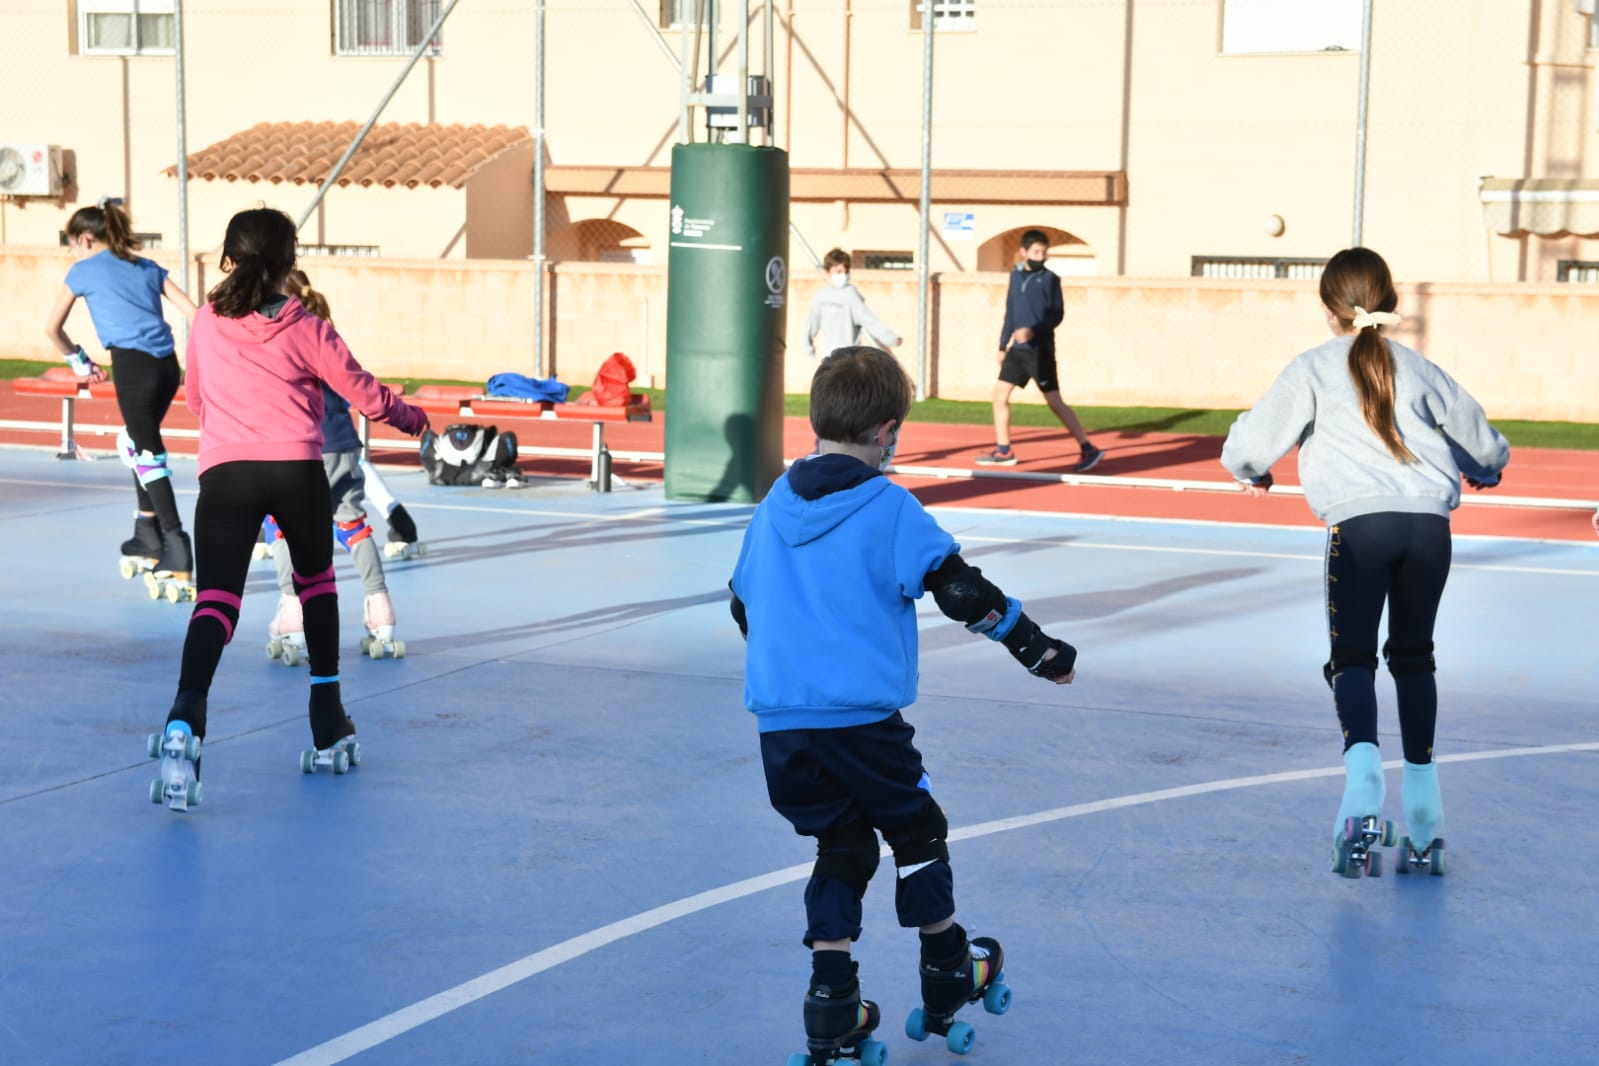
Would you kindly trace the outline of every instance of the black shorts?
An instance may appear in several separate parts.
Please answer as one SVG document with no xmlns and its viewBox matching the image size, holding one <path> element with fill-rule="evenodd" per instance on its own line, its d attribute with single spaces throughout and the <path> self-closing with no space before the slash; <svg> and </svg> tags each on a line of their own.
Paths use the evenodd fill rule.
<svg viewBox="0 0 1599 1066">
<path fill-rule="evenodd" d="M 998 375 L 999 380 L 1020 388 L 1026 387 L 1030 380 L 1036 381 L 1041 392 L 1058 392 L 1057 367 L 1054 350 L 1042 350 L 1031 345 L 1013 344 L 1007 351 Z"/>
<path fill-rule="evenodd" d="M 898 712 L 885 719 L 864 725 L 833 729 L 800 729 L 761 733 L 761 747 L 770 801 L 801 835 L 818 836 L 861 819 L 878 830 L 892 831 L 916 821 L 932 796 L 920 753 L 913 744 L 914 730 Z"/>
</svg>

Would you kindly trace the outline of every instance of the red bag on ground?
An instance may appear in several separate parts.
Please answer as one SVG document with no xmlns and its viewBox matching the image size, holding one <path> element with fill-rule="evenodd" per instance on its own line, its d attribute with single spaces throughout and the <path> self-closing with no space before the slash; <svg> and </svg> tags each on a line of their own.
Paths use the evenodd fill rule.
<svg viewBox="0 0 1599 1066">
<path fill-rule="evenodd" d="M 608 357 L 598 370 L 591 391 L 583 397 L 583 402 L 603 406 L 627 406 L 631 400 L 632 394 L 630 386 L 636 375 L 634 366 L 625 354 L 618 352 Z"/>
</svg>

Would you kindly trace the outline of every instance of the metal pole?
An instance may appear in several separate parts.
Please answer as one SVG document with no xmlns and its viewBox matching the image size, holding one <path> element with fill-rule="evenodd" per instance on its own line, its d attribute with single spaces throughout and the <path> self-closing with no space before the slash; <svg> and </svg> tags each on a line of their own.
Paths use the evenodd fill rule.
<svg viewBox="0 0 1599 1066">
<path fill-rule="evenodd" d="M 741 12 L 738 29 L 737 86 L 738 100 L 737 112 L 738 132 L 737 143 L 749 144 L 748 106 L 749 98 L 748 19 L 749 13 L 749 0 L 741 0 Z"/>
<path fill-rule="evenodd" d="M 185 67 L 182 0 L 174 0 L 174 45 L 175 59 L 177 144 L 178 215 L 180 270 L 179 288 L 189 294 L 189 270 L 190 266 L 188 212 L 188 174 L 186 140 L 186 116 Z M 188 330 L 188 317 L 183 316 L 182 330 L 186 342 Z"/>
<path fill-rule="evenodd" d="M 296 229 L 301 228 L 336 180 L 365 139 L 381 114 L 437 34 L 459 0 L 450 0 L 410 57 L 404 67 L 327 178 L 323 182 L 312 199 L 296 222 Z"/>
<path fill-rule="evenodd" d="M 1363 216 L 1367 143 L 1371 35 L 1373 0 L 1364 0 L 1363 6 L 1356 144 L 1356 165 L 1353 222 L 1353 246 L 1360 247 L 1363 241 Z"/>
<path fill-rule="evenodd" d="M 535 0 L 536 48 L 535 71 L 534 192 L 534 245 L 533 258 L 535 266 L 534 285 L 534 377 L 545 377 L 545 274 L 546 270 L 545 245 L 546 216 L 545 129 L 545 0 Z"/>
<path fill-rule="evenodd" d="M 932 0 L 923 0 L 921 5 L 923 38 L 923 108 L 921 138 L 922 145 L 919 208 L 920 230 L 918 238 L 918 319 L 920 323 L 918 341 L 918 373 L 916 385 L 916 399 L 926 400 L 929 359 L 929 302 L 930 274 L 928 261 L 931 206 L 931 131 L 933 96 L 934 14 Z"/>
<path fill-rule="evenodd" d="M 765 145 L 770 147 L 776 144 L 775 122 L 776 112 L 776 96 L 774 70 L 775 63 L 773 0 L 763 0 L 763 24 L 764 44 L 763 73 L 767 81 L 767 87 L 771 102 L 767 115 Z"/>
<path fill-rule="evenodd" d="M 651 34 L 656 42 L 663 52 L 674 65 L 678 65 L 680 60 L 671 52 L 671 47 L 665 40 L 654 20 L 645 10 L 639 0 L 628 0 Z"/>
</svg>

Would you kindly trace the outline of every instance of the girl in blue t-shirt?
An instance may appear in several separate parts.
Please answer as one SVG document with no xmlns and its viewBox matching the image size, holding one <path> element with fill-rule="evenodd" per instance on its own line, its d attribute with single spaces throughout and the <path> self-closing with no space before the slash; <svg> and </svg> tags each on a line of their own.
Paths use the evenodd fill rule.
<svg viewBox="0 0 1599 1066">
<path fill-rule="evenodd" d="M 160 428 L 181 381 L 172 332 L 163 315 L 163 296 L 190 318 L 197 308 L 159 264 L 134 254 L 141 246 L 124 211 L 114 203 L 76 210 L 65 229 L 74 259 L 46 323 L 46 334 L 85 384 L 107 380 L 104 372 L 65 331 L 64 325 L 77 299 L 85 299 L 99 340 L 110 353 L 118 404 L 125 426 L 118 443 L 122 459 L 133 471 L 138 507 L 134 536 L 121 547 L 125 558 L 138 561 L 123 568 L 126 577 L 143 568 L 185 587 L 191 583 L 192 549 L 178 512 Z"/>
</svg>

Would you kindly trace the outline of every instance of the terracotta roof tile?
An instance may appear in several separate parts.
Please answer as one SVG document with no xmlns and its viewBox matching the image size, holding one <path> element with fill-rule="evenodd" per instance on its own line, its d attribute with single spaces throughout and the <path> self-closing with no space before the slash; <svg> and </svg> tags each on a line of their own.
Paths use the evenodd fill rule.
<svg viewBox="0 0 1599 1066">
<path fill-rule="evenodd" d="M 526 127 L 386 123 L 375 125 L 338 179 L 338 185 L 461 187 L 473 173 L 503 153 L 532 143 Z M 190 179 L 307 184 L 324 183 L 362 125 L 355 122 L 271 122 L 257 124 L 188 156 Z M 175 165 L 163 172 L 175 177 Z"/>
</svg>

